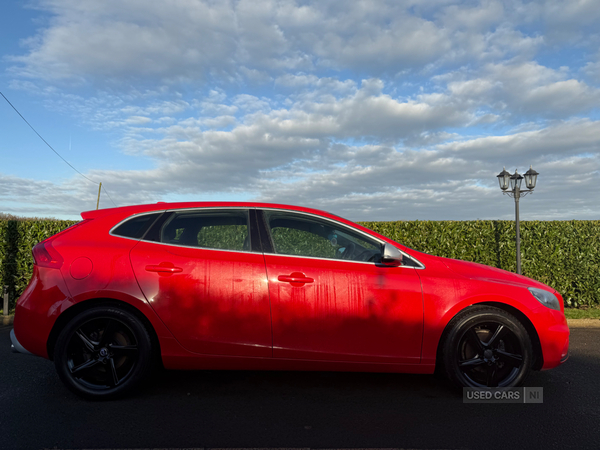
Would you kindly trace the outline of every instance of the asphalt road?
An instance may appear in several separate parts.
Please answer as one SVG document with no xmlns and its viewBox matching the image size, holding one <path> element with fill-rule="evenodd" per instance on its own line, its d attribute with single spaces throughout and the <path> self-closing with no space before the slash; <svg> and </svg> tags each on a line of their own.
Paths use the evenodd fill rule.
<svg viewBox="0 0 600 450">
<path fill-rule="evenodd" d="M 525 385 L 543 388 L 544 402 L 540 404 L 463 404 L 462 395 L 432 376 L 384 374 L 280 372 L 165 372 L 143 391 L 124 400 L 105 402 L 90 402 L 79 399 L 64 388 L 54 371 L 53 363 L 40 358 L 10 353 L 9 328 L 0 329 L 0 448 L 184 448 L 251 447 L 322 448 L 533 449 L 600 448 L 600 328 L 572 329 L 570 360 L 555 370 L 532 373 Z"/>
</svg>

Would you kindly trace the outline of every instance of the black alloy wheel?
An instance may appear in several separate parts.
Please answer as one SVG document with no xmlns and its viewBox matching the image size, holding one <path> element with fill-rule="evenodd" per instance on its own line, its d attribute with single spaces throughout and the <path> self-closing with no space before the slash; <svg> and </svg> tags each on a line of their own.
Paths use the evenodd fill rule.
<svg viewBox="0 0 600 450">
<path fill-rule="evenodd" d="M 151 364 L 151 340 L 147 330 L 138 318 L 126 311 L 112 307 L 96 307 L 85 311 L 69 322 L 58 337 L 55 349 L 54 361 L 59 376 L 68 388 L 78 395 L 91 399 L 105 399 L 118 397 L 136 387 L 149 372 Z"/>
<path fill-rule="evenodd" d="M 451 380 L 460 386 L 477 387 L 481 388 L 512 387 L 521 385 L 529 373 L 533 363 L 533 351 L 530 337 L 522 324 L 517 318 L 501 309 L 485 306 L 475 306 L 467 309 L 455 317 L 450 325 L 450 330 L 443 345 L 443 362 L 446 373 Z"/>
</svg>

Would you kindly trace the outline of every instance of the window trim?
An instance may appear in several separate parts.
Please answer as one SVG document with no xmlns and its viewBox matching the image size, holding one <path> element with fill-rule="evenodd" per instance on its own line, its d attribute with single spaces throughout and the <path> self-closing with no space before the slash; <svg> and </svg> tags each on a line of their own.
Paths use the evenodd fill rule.
<svg viewBox="0 0 600 450">
<path fill-rule="evenodd" d="M 258 223 L 259 219 L 259 215 L 256 208 L 250 208 L 249 211 L 250 240 L 250 249 L 251 251 L 263 254 L 263 245 L 262 240 L 260 234 L 260 228 Z"/>
<path fill-rule="evenodd" d="M 341 259 L 279 254 L 275 252 L 270 231 L 266 222 L 265 211 L 278 211 L 302 215 L 323 220 L 347 228 L 381 243 L 383 245 L 388 242 L 368 233 L 333 219 L 312 213 L 290 209 L 278 208 L 266 208 L 231 206 L 221 207 L 179 208 L 149 211 L 133 214 L 123 219 L 110 229 L 109 235 L 119 238 L 132 240 L 136 242 L 142 241 L 155 244 L 181 248 L 231 252 L 236 253 L 270 254 L 283 257 L 304 258 L 327 261 L 338 261 L 362 264 L 377 265 L 377 263 L 365 261 L 356 261 Z M 212 248 L 188 246 L 160 242 L 145 239 L 148 233 L 161 219 L 168 219 L 173 213 L 185 211 L 221 211 L 224 210 L 240 210 L 248 212 L 248 221 L 251 250 L 243 250 L 217 249 Z M 146 231 L 141 239 L 132 238 L 113 234 L 113 230 L 129 219 L 139 216 L 161 213 Z M 419 266 L 395 266 L 401 268 L 412 268 L 418 270 L 425 270 L 425 265 L 413 256 L 399 249 L 403 256 L 415 262 Z"/>
<path fill-rule="evenodd" d="M 259 222 L 259 227 L 262 221 L 263 232 L 265 233 L 271 247 L 269 254 L 285 257 L 300 258 L 306 258 L 327 261 L 340 261 L 350 263 L 354 263 L 374 265 L 381 267 L 391 267 L 389 266 L 367 261 L 357 261 L 333 258 L 325 258 L 308 256 L 281 254 L 275 252 L 275 247 L 272 240 L 272 236 L 264 213 L 268 211 L 278 211 L 295 214 L 303 215 L 329 222 L 337 225 L 341 228 L 347 228 L 359 234 L 363 235 L 384 245 L 388 242 L 381 239 L 368 233 L 341 222 L 331 219 L 327 217 L 308 212 L 279 208 L 261 208 L 256 210 L 262 218 Z M 415 258 L 402 250 L 397 249 L 402 253 L 403 257 L 407 257 L 416 263 L 419 267 L 401 265 L 393 267 L 406 268 L 410 268 L 418 270 L 425 270 L 425 265 Z M 267 254 L 266 250 L 264 253 Z"/>
</svg>

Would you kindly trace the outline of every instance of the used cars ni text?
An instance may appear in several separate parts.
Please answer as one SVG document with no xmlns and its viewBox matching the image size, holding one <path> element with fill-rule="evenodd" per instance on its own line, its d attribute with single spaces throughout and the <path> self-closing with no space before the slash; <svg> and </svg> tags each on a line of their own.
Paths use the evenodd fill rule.
<svg viewBox="0 0 600 450">
<path fill-rule="evenodd" d="M 53 360 L 60 379 L 76 394 L 89 398 L 108 398 L 120 396 L 137 386 L 157 362 L 168 369 L 375 371 L 431 374 L 437 369 L 459 386 L 510 387 L 522 384 L 530 370 L 544 370 L 558 366 L 567 359 L 569 338 L 562 297 L 553 289 L 535 280 L 491 267 L 421 253 L 338 216 L 308 208 L 274 204 L 272 203 L 161 203 L 82 212 L 82 221 L 34 246 L 34 276 L 17 303 L 11 339 L 14 349 Z"/>
</svg>

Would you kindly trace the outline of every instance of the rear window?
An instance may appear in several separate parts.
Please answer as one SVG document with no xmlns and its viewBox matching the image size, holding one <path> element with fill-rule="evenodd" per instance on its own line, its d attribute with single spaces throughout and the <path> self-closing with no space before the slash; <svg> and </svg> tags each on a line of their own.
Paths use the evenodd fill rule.
<svg viewBox="0 0 600 450">
<path fill-rule="evenodd" d="M 248 212 L 244 210 L 228 210 L 226 211 L 188 212 L 175 213 L 171 219 L 163 226 L 160 236 L 160 242 L 175 245 L 227 250 L 244 251 L 250 250 L 250 243 L 248 221 Z"/>
<path fill-rule="evenodd" d="M 135 216 L 121 224 L 111 232 L 114 235 L 137 239 L 141 239 L 154 222 L 162 213 L 147 214 Z"/>
</svg>

